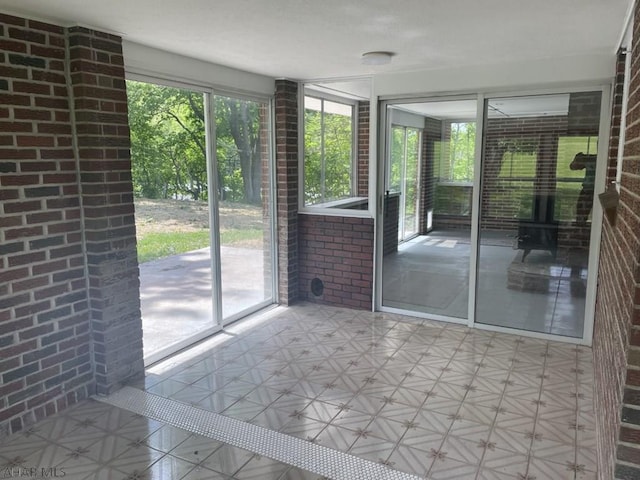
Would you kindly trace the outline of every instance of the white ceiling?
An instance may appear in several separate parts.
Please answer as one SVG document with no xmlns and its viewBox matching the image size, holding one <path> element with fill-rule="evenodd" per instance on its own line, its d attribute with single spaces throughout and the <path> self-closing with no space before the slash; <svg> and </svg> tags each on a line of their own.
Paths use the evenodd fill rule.
<svg viewBox="0 0 640 480">
<path fill-rule="evenodd" d="M 0 0 L 0 11 L 65 25 L 81 25 L 117 34 L 131 41 L 218 64 L 276 77 L 299 79 L 317 79 L 365 75 L 373 73 L 425 70 L 593 54 L 613 54 L 622 33 L 626 14 L 632 0 L 404 0 L 400 2 L 385 0 L 28 0 Z M 360 63 L 361 53 L 375 50 L 391 51 L 395 54 L 390 66 L 365 66 Z"/>
</svg>

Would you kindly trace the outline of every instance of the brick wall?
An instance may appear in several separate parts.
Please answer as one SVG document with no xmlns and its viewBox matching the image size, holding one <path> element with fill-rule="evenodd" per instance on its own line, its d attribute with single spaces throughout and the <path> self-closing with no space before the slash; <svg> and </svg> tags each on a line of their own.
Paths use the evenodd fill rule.
<svg viewBox="0 0 640 480">
<path fill-rule="evenodd" d="M 522 217 L 521 209 L 532 205 L 523 205 L 518 197 L 511 197 L 511 201 L 506 201 L 510 194 L 522 192 L 531 193 L 555 194 L 555 175 L 558 141 L 558 137 L 568 134 L 568 116 L 548 116 L 533 118 L 489 118 L 485 124 L 485 140 L 482 179 L 482 190 L 481 197 L 483 228 L 512 229 L 517 227 L 517 219 Z M 531 149 L 528 153 L 538 156 L 538 166 L 545 170 L 525 173 L 513 172 L 513 177 L 519 180 L 524 178 L 523 187 L 515 190 L 509 185 L 503 187 L 504 180 L 499 178 L 510 143 L 519 143 L 518 148 Z M 526 184 L 526 177 L 532 175 L 530 182 Z M 533 197 L 527 197 L 530 202 Z"/>
<path fill-rule="evenodd" d="M 119 39 L 80 29 L 66 30 L 57 26 L 0 14 L 0 298 L 0 427 L 3 433 L 20 430 L 25 425 L 53 413 L 92 394 L 99 388 L 106 392 L 110 386 L 142 371 L 141 335 L 137 285 L 137 269 L 128 152 L 128 134 L 124 93 L 124 75 Z M 117 121 L 110 116 L 119 108 Z M 101 73 L 100 64 L 109 70 Z"/>
<path fill-rule="evenodd" d="M 616 63 L 616 74 L 614 84 L 612 91 L 612 114 L 609 139 L 608 160 L 606 178 L 607 184 L 616 180 L 618 154 L 619 150 L 620 130 L 621 122 L 624 87 L 625 63 L 626 55 L 623 51 L 619 51 Z"/>
<path fill-rule="evenodd" d="M 298 84 L 288 80 L 277 80 L 275 96 L 276 176 L 278 250 L 278 265 L 279 269 L 278 288 L 279 302 L 286 305 L 290 304 L 298 298 L 298 120 Z"/>
<path fill-rule="evenodd" d="M 358 147 L 357 154 L 357 189 L 356 196 L 364 197 L 368 197 L 369 165 L 369 156 L 370 132 L 369 128 L 370 122 L 370 106 L 369 102 L 361 101 L 358 104 L 358 132 L 357 143 Z"/>
<path fill-rule="evenodd" d="M 605 217 L 603 227 L 593 345 L 595 372 L 594 398 L 597 415 L 597 447 L 600 479 L 640 479 L 640 218 L 638 214 L 640 210 L 640 97 L 635 93 L 631 93 L 628 102 L 620 197 L 615 226 Z M 630 92 L 636 92 L 640 86 L 640 50 L 636 39 L 632 48 Z M 636 5 L 634 28 L 634 40 L 640 35 L 640 8 Z M 616 108 L 616 98 L 619 92 L 619 87 L 614 96 L 613 122 L 614 128 L 621 111 Z M 619 59 L 616 72 L 619 86 L 621 67 Z M 614 174 L 610 171 L 608 177 L 613 178 Z"/>
<path fill-rule="evenodd" d="M 400 194 L 394 193 L 385 196 L 384 202 L 383 223 L 383 257 L 391 253 L 397 252 L 399 243 L 399 227 L 400 205 Z"/>
<path fill-rule="evenodd" d="M 436 181 L 436 166 L 439 159 L 436 157 L 438 150 L 435 146 L 441 141 L 442 131 L 442 121 L 430 118 L 425 118 L 425 127 L 422 133 L 422 148 L 420 174 L 420 184 L 421 188 L 418 208 L 419 216 L 419 231 L 422 235 L 428 233 L 427 224 L 427 216 L 429 211 L 434 209 Z"/>
<path fill-rule="evenodd" d="M 68 31 L 70 72 L 76 129 L 82 202 L 83 207 L 89 288 L 96 384 L 98 393 L 108 393 L 119 387 L 122 381 L 140 375 L 144 369 L 142 359 L 142 328 L 139 297 L 139 274 L 137 260 L 127 101 L 121 41 L 119 37 L 74 26 Z"/>
<path fill-rule="evenodd" d="M 370 310 L 372 306 L 373 268 L 373 243 L 374 235 L 373 218 L 352 218 L 335 216 L 299 215 L 300 253 L 299 273 L 300 283 L 299 293 L 301 298 L 312 302 Z M 323 293 L 317 297 L 311 291 L 311 281 L 315 278 L 321 279 L 324 286 Z"/>
</svg>

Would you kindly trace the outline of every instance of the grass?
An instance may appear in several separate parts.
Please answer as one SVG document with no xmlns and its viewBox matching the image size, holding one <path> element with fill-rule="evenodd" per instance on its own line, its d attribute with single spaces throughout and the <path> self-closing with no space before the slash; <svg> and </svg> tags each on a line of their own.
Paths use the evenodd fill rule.
<svg viewBox="0 0 640 480">
<path fill-rule="evenodd" d="M 139 263 L 143 263 L 183 253 L 208 247 L 210 244 L 210 235 L 208 229 L 193 231 L 153 232 L 146 233 L 137 240 L 138 258 Z M 221 243 L 224 245 L 245 245 L 249 243 L 261 242 L 263 233 L 261 229 L 230 229 L 221 231 Z"/>
<path fill-rule="evenodd" d="M 250 229 L 231 229 L 221 230 L 221 245 L 237 245 L 249 243 L 254 243 L 257 241 L 261 243 L 263 239 L 263 229 L 248 228 Z"/>
<path fill-rule="evenodd" d="M 209 236 L 209 230 L 199 230 L 201 231 L 183 232 L 151 232 L 138 239 L 137 250 L 138 248 L 138 261 L 142 263 L 207 247 L 210 243 Z"/>
</svg>

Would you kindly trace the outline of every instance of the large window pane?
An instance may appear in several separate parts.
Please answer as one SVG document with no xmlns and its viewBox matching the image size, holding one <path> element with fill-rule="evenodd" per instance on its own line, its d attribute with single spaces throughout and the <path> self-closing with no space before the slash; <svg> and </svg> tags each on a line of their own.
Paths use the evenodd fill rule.
<svg viewBox="0 0 640 480">
<path fill-rule="evenodd" d="M 476 322 L 581 338 L 583 330 L 590 233 L 590 215 L 593 203 L 597 142 L 600 114 L 600 91 L 569 94 L 490 99 L 486 101 L 480 220 Z"/>
<path fill-rule="evenodd" d="M 218 201 L 221 275 L 222 311 L 224 322 L 241 312 L 250 310 L 272 299 L 273 293 L 272 275 L 271 206 L 270 189 L 268 104 L 222 96 L 215 96 L 216 129 L 216 152 L 218 183 Z"/>
<path fill-rule="evenodd" d="M 213 309 L 207 170 L 207 160 L 205 136 L 204 97 L 202 93 L 147 83 L 128 81 L 129 117 L 131 134 L 132 174 L 135 197 L 136 222 L 145 359 L 169 349 L 216 326 Z"/>
<path fill-rule="evenodd" d="M 474 167 L 476 101 L 453 101 L 395 104 L 387 107 L 388 126 L 386 134 L 388 155 L 386 167 L 388 195 L 385 200 L 383 221 L 384 225 L 382 289 L 382 306 L 446 317 L 464 319 L 468 316 L 472 182 Z"/>
<path fill-rule="evenodd" d="M 387 168 L 388 182 L 387 190 L 395 195 L 399 196 L 399 214 L 398 235 L 399 241 L 405 241 L 418 233 L 418 208 L 419 170 L 421 139 L 421 133 L 419 129 L 404 126 L 392 125 L 391 130 L 389 163 Z"/>
<path fill-rule="evenodd" d="M 304 137 L 304 205 L 316 205 L 325 204 L 353 196 L 354 174 L 354 105 L 305 95 Z"/>
</svg>

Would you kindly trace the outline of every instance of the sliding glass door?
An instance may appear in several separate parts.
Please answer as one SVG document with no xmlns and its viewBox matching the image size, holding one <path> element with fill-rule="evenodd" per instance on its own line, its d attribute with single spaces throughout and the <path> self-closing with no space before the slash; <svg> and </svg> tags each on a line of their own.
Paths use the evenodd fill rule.
<svg viewBox="0 0 640 480">
<path fill-rule="evenodd" d="M 592 215 L 600 118 L 601 91 L 576 93 L 487 99 L 485 103 L 484 143 L 480 206 L 476 322 L 486 324 L 572 337 L 583 337 Z"/>
<path fill-rule="evenodd" d="M 227 324 L 247 312 L 272 302 L 273 294 L 272 254 L 273 250 L 271 180 L 269 159 L 270 155 L 269 105 L 265 102 L 215 95 L 216 141 L 217 209 L 219 222 L 220 288 L 223 324 Z"/>
<path fill-rule="evenodd" d="M 269 101 L 215 95 L 210 91 L 168 86 L 146 81 L 127 81 L 132 148 L 132 175 L 135 195 L 136 221 L 145 361 L 150 363 L 217 331 L 221 326 L 273 302 L 273 232 L 270 127 Z"/>
<path fill-rule="evenodd" d="M 384 309 L 404 311 L 430 318 L 449 320 L 466 320 L 466 324 L 511 329 L 581 339 L 588 334 L 592 323 L 585 324 L 594 308 L 589 292 L 594 292 L 592 243 L 599 240 L 592 227 L 600 221 L 594 214 L 594 200 L 597 189 L 596 171 L 602 104 L 606 102 L 604 89 L 550 94 L 445 100 L 402 100 L 381 102 L 381 120 L 386 126 L 380 168 L 385 180 L 380 182 L 382 211 L 379 218 L 381 247 L 378 258 L 380 306 Z M 420 146 L 414 150 L 412 137 Z"/>
<path fill-rule="evenodd" d="M 388 174 L 389 178 L 389 192 L 400 196 L 399 208 L 398 238 L 401 243 L 413 237 L 418 233 L 418 203 L 421 130 L 400 125 L 393 125 L 391 135 L 391 145 Z"/>
<path fill-rule="evenodd" d="M 382 306 L 452 319 L 468 319 L 471 217 L 475 143 L 475 121 L 477 109 L 475 100 L 399 102 L 385 106 L 387 128 L 384 168 L 386 173 L 383 220 Z"/>
</svg>

